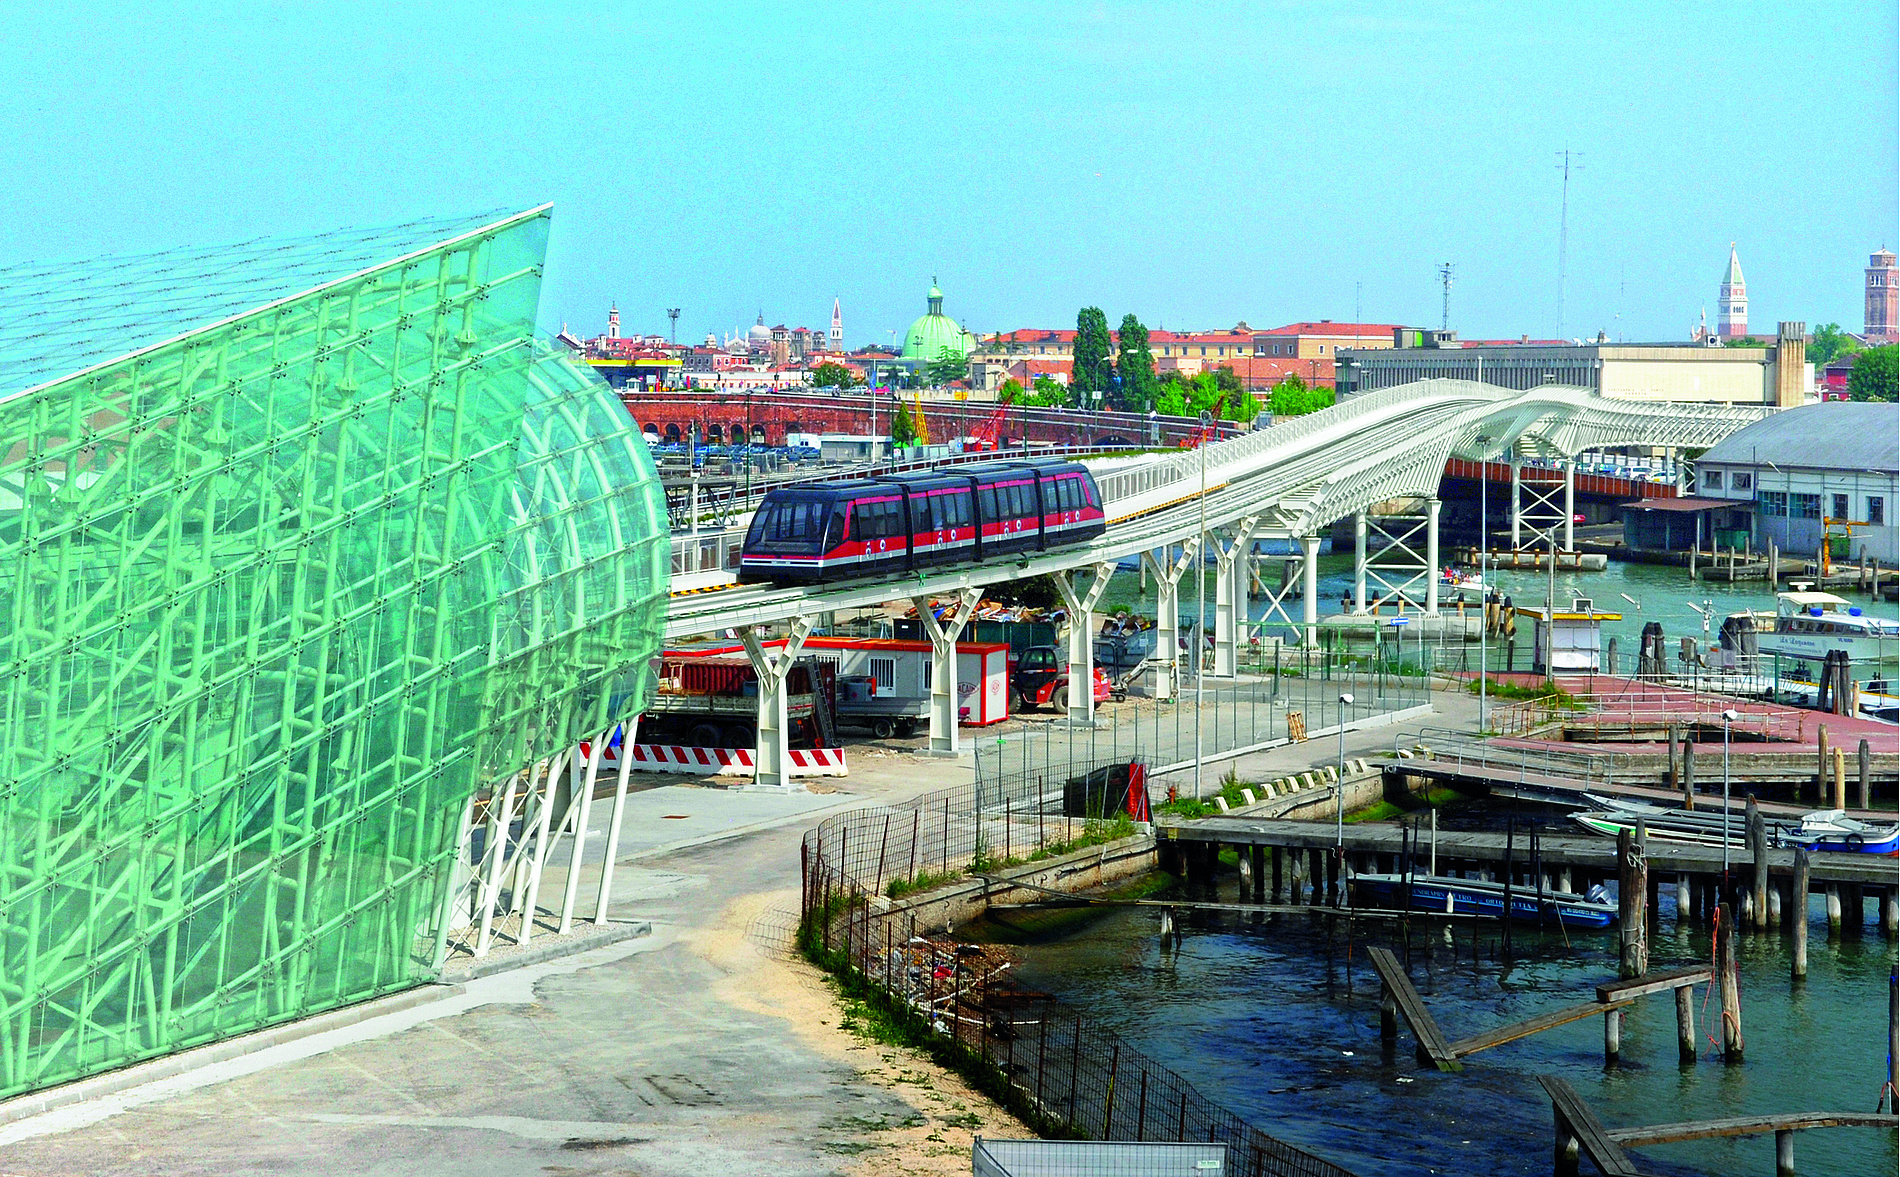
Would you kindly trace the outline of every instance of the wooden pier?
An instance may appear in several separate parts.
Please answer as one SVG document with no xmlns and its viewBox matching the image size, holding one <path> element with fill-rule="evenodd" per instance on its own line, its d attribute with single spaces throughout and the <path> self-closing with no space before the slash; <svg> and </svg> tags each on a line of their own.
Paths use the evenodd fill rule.
<svg viewBox="0 0 1900 1177">
<path fill-rule="evenodd" d="M 1641 1172 L 1623 1148 L 1732 1136 L 1774 1133 L 1776 1140 L 1776 1177 L 1794 1177 L 1793 1133 L 1802 1130 L 1838 1127 L 1900 1128 L 1900 1115 L 1845 1112 L 1801 1112 L 1725 1118 L 1614 1129 L 1604 1126 L 1574 1088 L 1559 1076 L 1539 1076 L 1537 1080 L 1551 1100 L 1555 1126 L 1554 1171 L 1559 1177 L 1578 1177 L 1580 1155 L 1587 1155 L 1605 1177 L 1641 1177 Z"/>
</svg>

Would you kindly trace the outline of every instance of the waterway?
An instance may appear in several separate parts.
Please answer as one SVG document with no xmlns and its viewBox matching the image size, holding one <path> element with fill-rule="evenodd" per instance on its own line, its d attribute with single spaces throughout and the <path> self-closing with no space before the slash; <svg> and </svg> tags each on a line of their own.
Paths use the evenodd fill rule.
<svg viewBox="0 0 1900 1177">
<path fill-rule="evenodd" d="M 1417 1066 L 1404 1028 L 1396 1054 L 1382 1053 L 1378 1032 L 1378 982 L 1363 953 L 1369 943 L 1400 947 L 1389 924 L 1330 934 L 1331 920 L 1305 916 L 1191 915 L 1179 951 L 1162 950 L 1155 909 L 1116 910 L 1084 928 L 1024 947 L 1019 982 L 1051 992 L 1187 1077 L 1205 1094 L 1275 1135 L 1327 1156 L 1364 1177 L 1411 1177 L 1418 1174 L 1548 1174 L 1551 1170 L 1552 1113 L 1534 1076 L 1553 1073 L 1569 1080 L 1607 1125 L 1622 1126 L 1779 1111 L 1874 1109 L 1885 1065 L 1888 976 L 1897 954 L 1871 918 L 1859 932 L 1830 944 L 1816 896 L 1808 982 L 1791 989 L 1787 938 L 1777 933 L 1750 934 L 1741 949 L 1745 1063 L 1725 1066 L 1706 1035 L 1715 1009 L 1696 994 L 1703 1058 L 1693 1067 L 1678 1066 L 1673 1000 L 1667 994 L 1641 1000 L 1627 1011 L 1621 1065 L 1604 1067 L 1601 1018 L 1589 1018 L 1470 1057 L 1462 1074 L 1443 1074 Z M 1454 1038 L 1592 998 L 1594 985 L 1615 976 L 1615 933 L 1518 933 L 1510 967 L 1495 960 L 1496 927 L 1482 929 L 1479 959 L 1473 961 L 1469 927 L 1455 929 L 1456 944 L 1422 919 L 1412 935 L 1413 976 L 1443 1030 Z M 1805 1177 L 1861 1177 L 1897 1169 L 1895 1135 L 1870 1129 L 1831 1129 L 1798 1134 L 1795 1160 Z M 1774 1172 L 1773 1136 L 1761 1136 L 1650 1147 L 1638 1153 L 1647 1172 L 1703 1177 Z M 1709 961 L 1709 929 L 1677 925 L 1667 887 L 1650 963 L 1655 969 Z M 1228 875 L 1220 897 L 1235 902 L 1239 889 Z"/>
<path fill-rule="evenodd" d="M 1562 609 L 1579 596 L 1591 599 L 1596 609 L 1619 611 L 1621 620 L 1603 622 L 1603 635 L 1617 640 L 1619 661 L 1633 666 L 1645 622 L 1660 621 L 1672 657 L 1681 637 L 1703 638 L 1703 609 L 1709 614 L 1708 641 L 1714 641 L 1724 617 L 1744 609 L 1775 609 L 1776 598 L 1764 581 L 1733 583 L 1689 580 L 1686 568 L 1611 561 L 1602 572 L 1558 571 L 1555 576 L 1555 600 Z M 1342 598 L 1350 599 L 1353 587 L 1351 553 L 1338 553 L 1319 557 L 1319 612 L 1322 617 L 1338 611 Z M 1549 572 L 1489 569 L 1488 578 L 1522 607 L 1541 607 L 1552 584 Z M 1156 606 L 1152 588 L 1142 593 L 1136 572 L 1119 572 L 1104 596 L 1103 612 L 1126 609 L 1152 617 Z M 1900 616 L 1900 606 L 1840 587 L 1828 590 L 1875 615 Z M 1183 578 L 1180 596 L 1183 615 L 1192 618 L 1198 593 L 1192 568 Z M 1270 586 L 1279 585 L 1279 557 L 1261 557 L 1261 580 Z M 1522 624 L 1517 654 L 1521 669 L 1528 669 L 1529 625 Z M 1210 566 L 1206 591 L 1206 614 L 1212 626 L 1213 578 Z M 1267 606 L 1255 600 L 1250 613 L 1257 620 L 1263 619 Z M 1302 606 L 1296 597 L 1287 603 L 1287 612 L 1297 619 Z M 1261 634 L 1280 634 L 1279 628 L 1262 627 Z M 1444 590 L 1446 603 L 1452 600 L 1451 590 Z"/>
</svg>

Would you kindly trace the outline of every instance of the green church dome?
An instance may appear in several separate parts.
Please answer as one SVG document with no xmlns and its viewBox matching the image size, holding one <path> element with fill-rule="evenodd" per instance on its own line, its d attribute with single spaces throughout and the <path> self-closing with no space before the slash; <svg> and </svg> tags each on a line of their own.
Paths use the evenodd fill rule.
<svg viewBox="0 0 1900 1177">
<path fill-rule="evenodd" d="M 936 360 L 944 348 L 950 348 L 958 357 L 966 357 L 976 349 L 976 338 L 942 312 L 943 294 L 934 280 L 927 294 L 927 313 L 914 321 L 906 331 L 901 354 L 902 358 L 928 362 Z"/>
</svg>

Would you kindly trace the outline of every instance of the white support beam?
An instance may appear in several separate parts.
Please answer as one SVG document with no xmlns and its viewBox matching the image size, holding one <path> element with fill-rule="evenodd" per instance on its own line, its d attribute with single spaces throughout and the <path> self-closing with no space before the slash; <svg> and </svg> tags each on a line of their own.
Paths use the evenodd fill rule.
<svg viewBox="0 0 1900 1177">
<path fill-rule="evenodd" d="M 1067 716 L 1073 726 L 1085 726 L 1093 724 L 1093 665 L 1094 611 L 1115 569 L 1114 563 L 1104 562 L 1093 565 L 1091 582 L 1085 591 L 1078 594 L 1067 573 L 1054 578 L 1069 613 Z"/>
<path fill-rule="evenodd" d="M 912 597 L 912 602 L 932 644 L 930 715 L 930 735 L 926 753 L 937 756 L 954 756 L 958 754 L 959 717 L 957 642 L 982 596 L 981 588 L 972 587 L 960 590 L 953 605 L 939 619 L 931 610 L 931 599 L 927 596 Z"/>
<path fill-rule="evenodd" d="M 591 813 L 591 804 L 603 751 L 614 733 L 612 727 L 591 742 L 581 779 L 578 797 L 569 802 L 574 821 L 573 838 L 557 934 L 566 934 L 570 931 L 581 884 L 581 873 Z"/>
<path fill-rule="evenodd" d="M 1317 647 L 1318 592 L 1317 585 L 1317 566 L 1320 537 L 1316 535 L 1305 535 L 1300 537 L 1302 553 L 1303 627 L 1303 643 L 1309 648 Z"/>
<path fill-rule="evenodd" d="M 1179 601 L 1179 585 L 1184 572 L 1199 555 L 1198 537 L 1190 537 L 1182 543 L 1179 558 L 1170 556 L 1171 548 L 1158 549 L 1158 553 L 1143 552 L 1143 567 L 1152 571 L 1155 579 L 1157 599 L 1157 616 L 1152 689 L 1154 698 L 1161 700 L 1171 699 L 1178 681 L 1180 648 Z"/>
<path fill-rule="evenodd" d="M 547 778 L 538 800 L 537 817 L 533 839 L 526 851 L 527 882 L 521 904 L 522 920 L 516 945 L 525 947 L 530 943 L 533 932 L 541 879 L 548 856 L 551 818 L 556 805 L 557 782 L 563 769 L 577 750 L 570 747 L 550 758 Z M 524 843 L 527 841 L 524 817 Z"/>
<path fill-rule="evenodd" d="M 755 626 L 739 626 L 734 630 L 745 648 L 759 685 L 759 706 L 755 754 L 756 770 L 754 787 L 787 789 L 795 787 L 786 767 L 790 727 L 786 681 L 812 629 L 812 623 L 805 615 L 791 617 L 787 640 L 780 650 L 768 650 L 763 647 Z"/>
<path fill-rule="evenodd" d="M 1521 497 L 1522 475 L 1521 462 L 1514 446 L 1509 455 L 1511 482 L 1510 500 L 1511 504 L 1510 518 L 1511 546 L 1513 552 L 1520 550 L 1521 546 L 1522 514 Z"/>
<path fill-rule="evenodd" d="M 1576 466 L 1575 457 L 1564 459 L 1564 490 L 1563 509 L 1564 551 L 1571 552 L 1576 551 L 1574 530 L 1575 514 L 1575 488 Z"/>
<path fill-rule="evenodd" d="M 634 733 L 634 723 L 631 719 L 620 727 L 621 744 L 613 805 L 611 811 L 601 878 L 597 895 L 593 921 L 596 925 L 606 923 L 612 892 L 612 883 L 621 832 L 632 760 L 630 747 Z"/>
<path fill-rule="evenodd" d="M 480 889 L 480 918 L 473 955 L 478 958 L 486 956 L 491 948 L 494 916 L 499 901 L 505 874 L 505 865 L 513 817 L 517 781 L 527 779 L 526 774 L 513 774 L 499 790 L 499 797 L 491 795 L 487 816 L 483 858 L 487 868 L 486 877 Z"/>
<path fill-rule="evenodd" d="M 1216 533 L 1213 537 L 1217 561 L 1216 577 L 1214 665 L 1213 675 L 1232 678 L 1237 670 L 1239 637 L 1247 609 L 1246 565 L 1240 558 L 1250 546 L 1261 521 L 1257 515 L 1240 520 L 1235 529 L 1235 538 L 1231 544 L 1223 542 Z"/>
<path fill-rule="evenodd" d="M 1361 511 L 1354 514 L 1354 573 L 1353 612 L 1361 616 L 1367 612 L 1367 560 L 1368 522 L 1366 513 Z"/>
<path fill-rule="evenodd" d="M 1440 519 L 1442 503 L 1436 496 L 1427 500 L 1426 564 L 1427 568 L 1427 614 L 1436 616 L 1439 612 L 1440 550 Z"/>
<path fill-rule="evenodd" d="M 1424 612 L 1435 593 L 1437 570 L 1429 559 L 1436 531 L 1430 526 L 1436 510 L 1428 508 L 1427 514 L 1360 516 L 1356 522 L 1355 596 L 1363 599 L 1370 589 L 1378 603 L 1395 603 L 1400 611 Z"/>
</svg>

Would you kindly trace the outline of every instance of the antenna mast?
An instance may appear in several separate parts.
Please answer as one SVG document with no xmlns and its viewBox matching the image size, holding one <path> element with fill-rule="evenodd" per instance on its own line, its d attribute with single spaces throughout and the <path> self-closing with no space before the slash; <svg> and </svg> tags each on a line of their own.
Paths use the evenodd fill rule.
<svg viewBox="0 0 1900 1177">
<path fill-rule="evenodd" d="M 681 312 L 680 308 L 667 308 L 666 313 L 669 320 L 669 343 L 676 343 L 676 335 L 677 321 Z"/>
<path fill-rule="evenodd" d="M 1449 331 L 1449 309 L 1451 288 L 1454 280 L 1453 274 L 1454 264 L 1446 261 L 1437 271 L 1442 284 L 1441 331 Z"/>
<path fill-rule="evenodd" d="M 1567 202 L 1568 182 L 1572 168 L 1582 170 L 1582 163 L 1573 163 L 1573 158 L 1580 158 L 1584 153 L 1565 149 L 1555 153 L 1561 158 L 1559 166 L 1563 174 L 1562 197 L 1560 208 L 1559 279 L 1556 337 L 1560 339 L 1565 335 L 1563 329 L 1566 273 L 1567 267 Z"/>
</svg>

